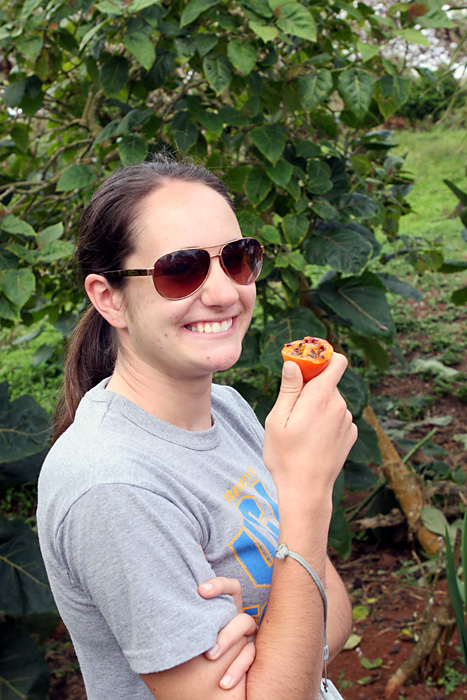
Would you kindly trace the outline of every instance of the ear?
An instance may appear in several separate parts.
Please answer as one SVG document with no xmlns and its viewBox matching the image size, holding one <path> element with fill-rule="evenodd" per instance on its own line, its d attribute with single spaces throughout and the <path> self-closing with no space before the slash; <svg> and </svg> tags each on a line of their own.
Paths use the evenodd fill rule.
<svg viewBox="0 0 467 700">
<path fill-rule="evenodd" d="M 111 325 L 116 328 L 122 328 L 126 327 L 125 320 L 122 290 L 113 288 L 104 276 L 92 273 L 85 278 L 84 286 L 87 294 L 91 302 L 96 309 L 107 321 Z"/>
</svg>

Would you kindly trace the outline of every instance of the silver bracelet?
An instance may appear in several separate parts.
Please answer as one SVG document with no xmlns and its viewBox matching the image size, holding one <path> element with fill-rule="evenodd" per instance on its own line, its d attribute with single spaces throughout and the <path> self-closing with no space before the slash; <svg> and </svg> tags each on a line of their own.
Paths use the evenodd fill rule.
<svg viewBox="0 0 467 700">
<path fill-rule="evenodd" d="M 329 657 L 329 649 L 327 643 L 327 596 L 323 585 L 318 575 L 307 561 L 297 553 L 289 550 L 285 544 L 280 544 L 276 552 L 276 558 L 282 560 L 287 556 L 291 557 L 301 564 L 307 571 L 313 579 L 322 597 L 324 609 L 324 649 L 323 653 L 324 667 L 324 677 L 323 681 L 325 693 L 328 691 L 327 666 L 327 661 Z"/>
</svg>

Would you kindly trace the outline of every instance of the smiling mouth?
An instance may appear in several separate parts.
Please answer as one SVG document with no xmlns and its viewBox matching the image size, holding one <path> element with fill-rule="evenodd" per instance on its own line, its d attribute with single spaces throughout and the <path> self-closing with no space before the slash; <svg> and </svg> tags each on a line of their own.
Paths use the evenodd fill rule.
<svg viewBox="0 0 467 700">
<path fill-rule="evenodd" d="M 214 334 L 224 332 L 230 329 L 234 320 L 231 318 L 220 322 L 199 322 L 195 324 L 186 326 L 187 329 L 193 332 Z"/>
</svg>

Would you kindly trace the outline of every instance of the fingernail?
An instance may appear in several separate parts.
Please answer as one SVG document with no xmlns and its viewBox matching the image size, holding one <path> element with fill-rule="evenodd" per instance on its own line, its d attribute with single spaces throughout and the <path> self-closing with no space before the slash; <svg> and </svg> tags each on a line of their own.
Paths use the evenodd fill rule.
<svg viewBox="0 0 467 700">
<path fill-rule="evenodd" d="M 222 687 L 226 688 L 230 687 L 232 681 L 232 677 L 229 675 L 227 674 L 221 679 L 220 684 Z"/>
<path fill-rule="evenodd" d="M 213 585 L 209 583 L 203 583 L 202 585 L 201 583 L 199 587 L 206 591 L 210 591 L 213 589 Z"/>
<path fill-rule="evenodd" d="M 216 643 L 212 648 L 207 651 L 208 654 L 210 655 L 214 655 L 218 652 L 219 648 L 219 645 Z"/>
<path fill-rule="evenodd" d="M 291 378 L 293 377 L 295 373 L 294 366 L 292 362 L 285 362 L 283 368 L 283 374 L 285 378 Z"/>
</svg>

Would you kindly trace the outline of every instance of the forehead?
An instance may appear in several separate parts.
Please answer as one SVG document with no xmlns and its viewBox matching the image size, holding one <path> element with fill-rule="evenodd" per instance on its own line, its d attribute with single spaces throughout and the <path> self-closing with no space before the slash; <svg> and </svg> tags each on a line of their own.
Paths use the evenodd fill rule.
<svg viewBox="0 0 467 700">
<path fill-rule="evenodd" d="M 158 189 L 146 197 L 140 207 L 135 223 L 136 246 L 150 246 L 152 250 L 168 252 L 177 248 L 206 246 L 219 244 L 241 236 L 240 229 L 235 214 L 227 201 L 217 192 L 203 183 L 190 183 L 174 180 L 168 180 Z"/>
</svg>

